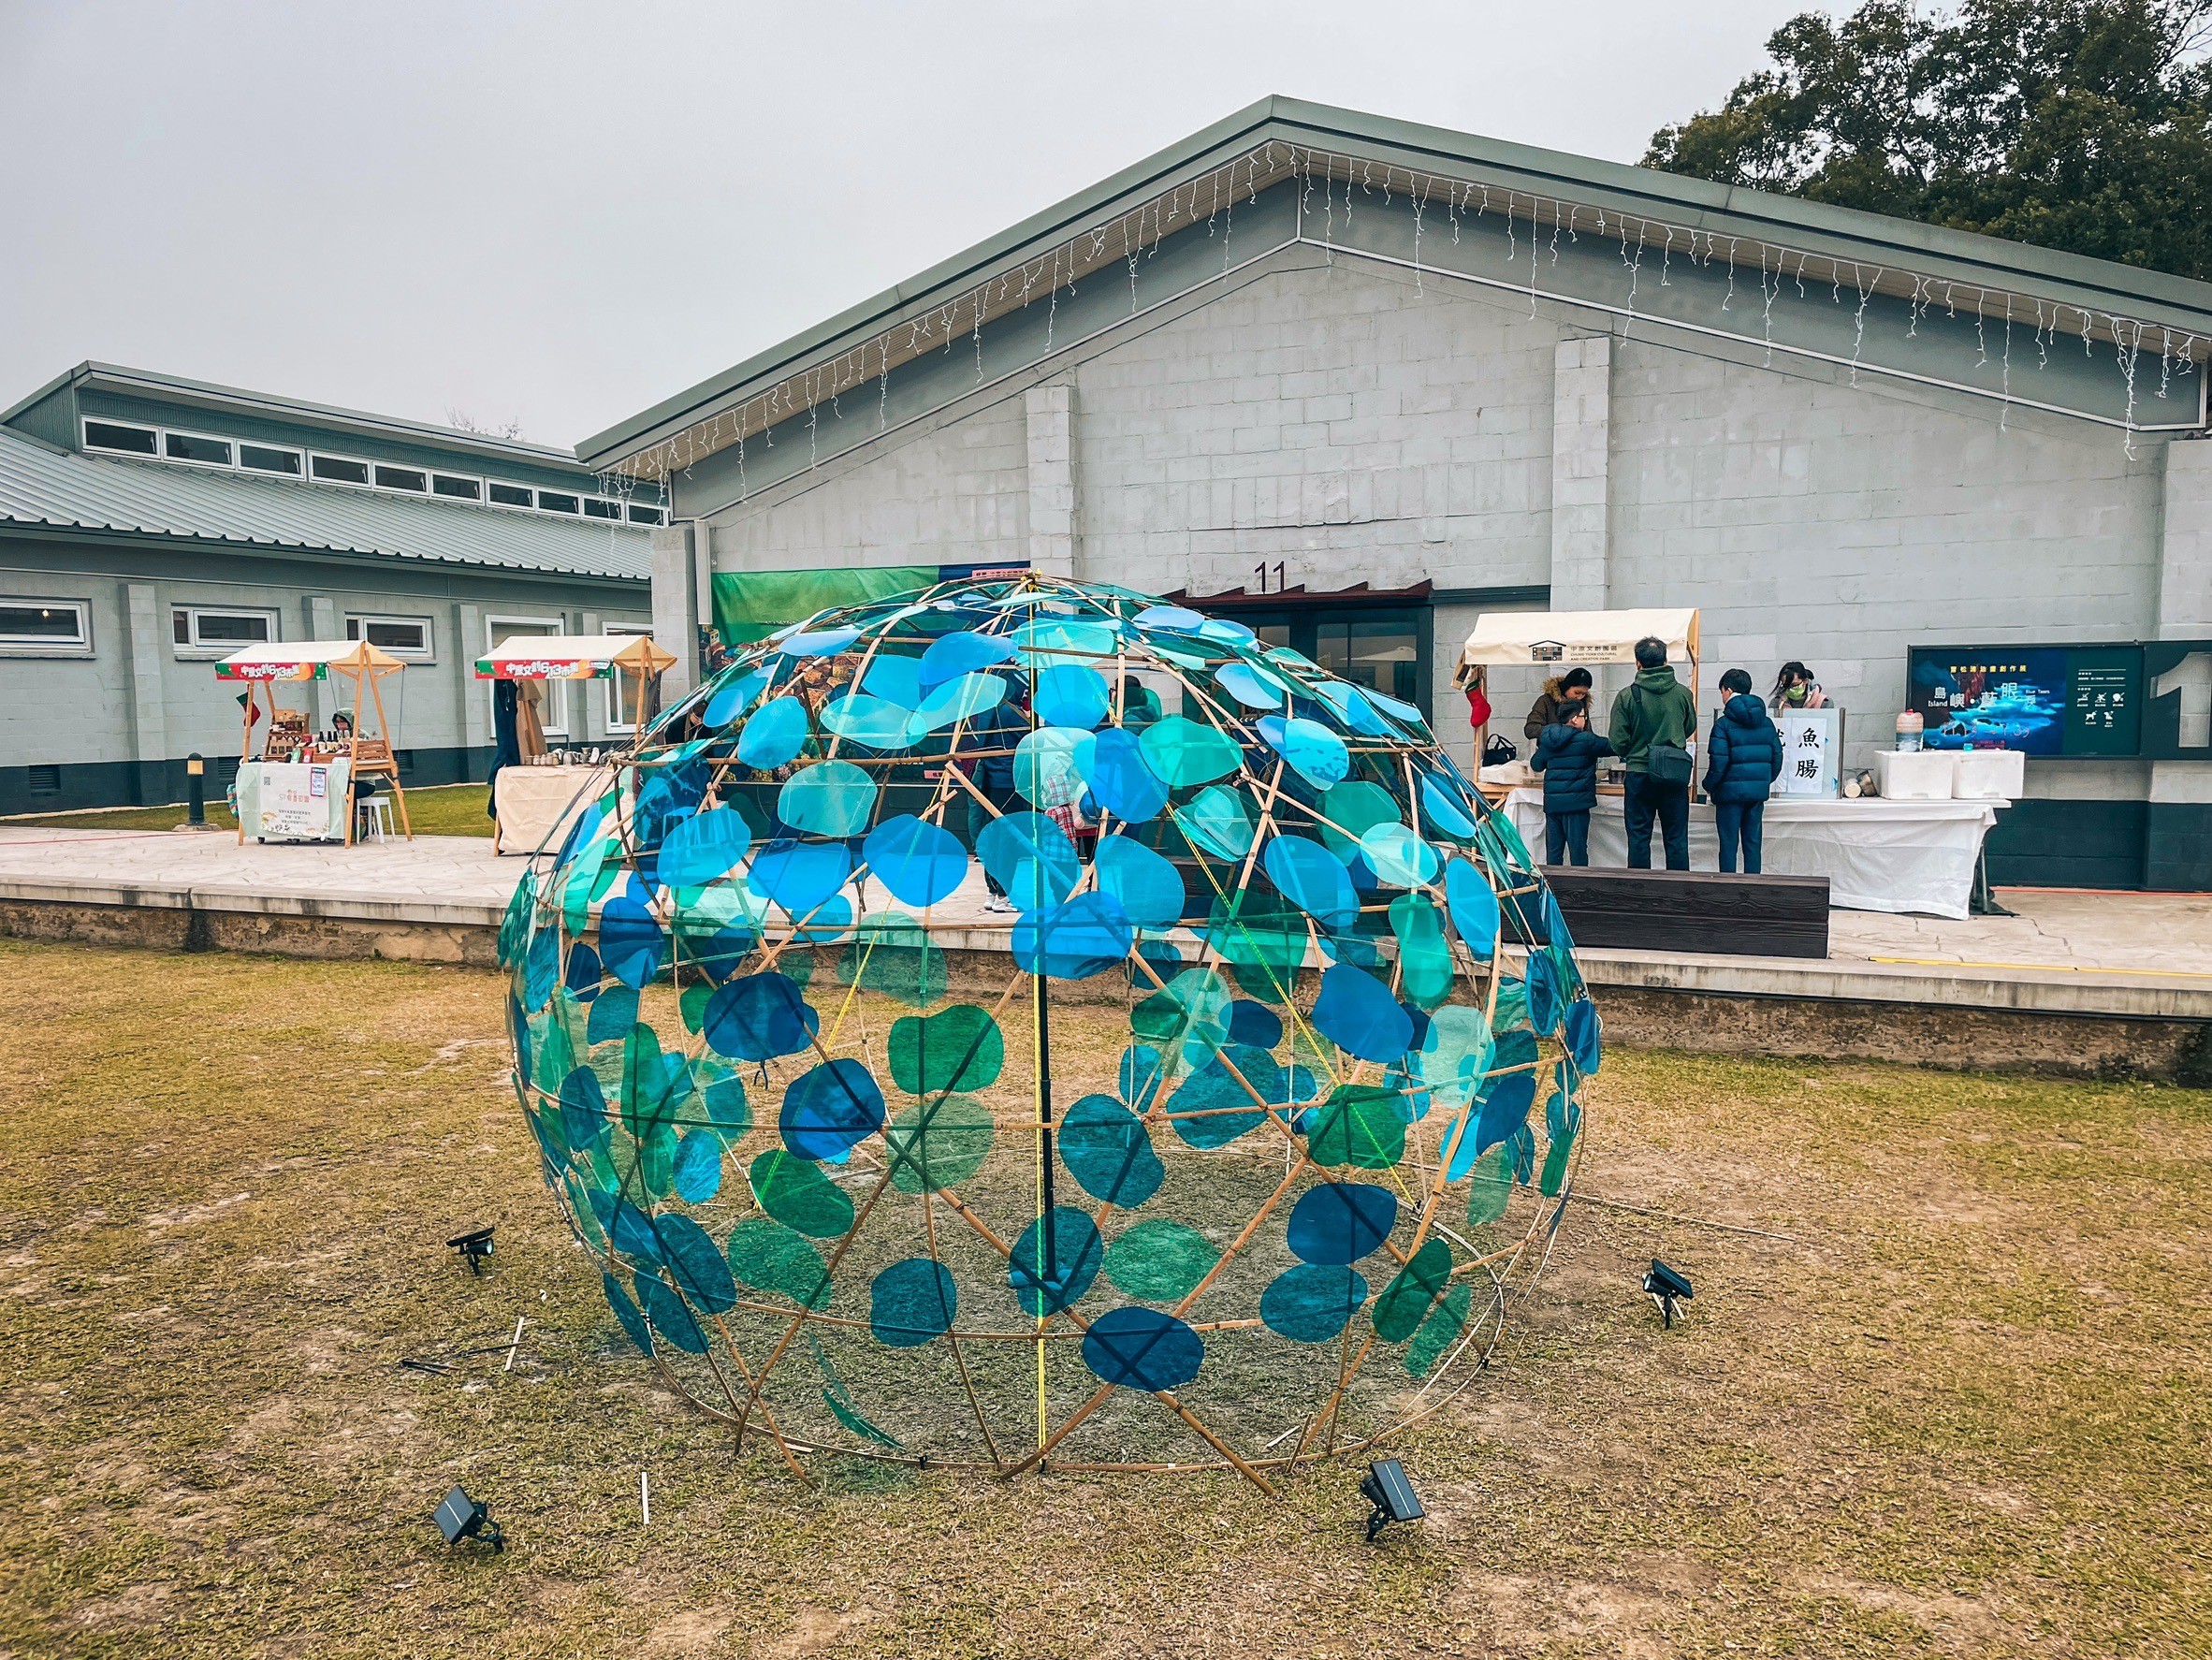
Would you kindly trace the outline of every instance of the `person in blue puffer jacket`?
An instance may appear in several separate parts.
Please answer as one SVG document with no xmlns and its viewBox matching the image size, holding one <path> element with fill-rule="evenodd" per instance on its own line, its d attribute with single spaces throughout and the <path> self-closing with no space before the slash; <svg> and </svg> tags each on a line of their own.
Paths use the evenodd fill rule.
<svg viewBox="0 0 2212 1660">
<path fill-rule="evenodd" d="M 1595 777 L 1598 759 L 1615 752 L 1607 738 L 1589 730 L 1587 701 L 1563 704 L 1564 719 L 1543 728 L 1530 767 L 1544 775 L 1546 864 L 1558 865 L 1564 853 L 1574 866 L 1587 866 L 1590 815 L 1596 802 Z"/>
<path fill-rule="evenodd" d="M 1781 737 L 1760 699 L 1753 695 L 1751 676 L 1739 668 L 1723 675 L 1719 687 L 1726 699 L 1713 724 L 1708 748 L 1709 763 L 1702 788 L 1714 806 L 1719 843 L 1718 866 L 1723 873 L 1735 873 L 1739 841 L 1744 874 L 1761 875 L 1763 808 L 1783 763 Z"/>
</svg>

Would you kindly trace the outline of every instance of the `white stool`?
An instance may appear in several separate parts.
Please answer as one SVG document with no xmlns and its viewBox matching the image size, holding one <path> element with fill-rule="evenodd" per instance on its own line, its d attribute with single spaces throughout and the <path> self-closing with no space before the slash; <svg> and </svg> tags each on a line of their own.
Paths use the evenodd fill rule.
<svg viewBox="0 0 2212 1660">
<path fill-rule="evenodd" d="M 357 804 L 357 841 L 385 840 L 390 829 L 390 803 L 385 796 L 379 795 L 364 799 Z"/>
</svg>

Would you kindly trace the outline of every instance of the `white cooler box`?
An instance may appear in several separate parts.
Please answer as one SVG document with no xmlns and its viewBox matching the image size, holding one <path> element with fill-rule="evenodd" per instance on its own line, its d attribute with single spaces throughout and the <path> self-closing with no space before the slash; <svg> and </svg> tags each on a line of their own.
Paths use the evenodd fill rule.
<svg viewBox="0 0 2212 1660">
<path fill-rule="evenodd" d="M 1878 795 L 1890 800 L 1947 800 L 1953 797 L 1957 756 L 1956 752 L 1925 750 L 1915 752 L 1877 750 L 1874 756 Z"/>
<path fill-rule="evenodd" d="M 2024 755 L 2021 751 L 1996 750 L 1973 750 L 1955 753 L 1954 798 L 1965 800 L 2016 801 L 2024 794 Z"/>
</svg>

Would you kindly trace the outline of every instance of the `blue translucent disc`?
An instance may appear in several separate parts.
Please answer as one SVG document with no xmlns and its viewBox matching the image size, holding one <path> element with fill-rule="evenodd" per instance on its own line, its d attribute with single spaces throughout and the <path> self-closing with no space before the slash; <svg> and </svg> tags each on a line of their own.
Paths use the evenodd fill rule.
<svg viewBox="0 0 2212 1660">
<path fill-rule="evenodd" d="M 851 853 L 842 843 L 809 843 L 782 839 L 769 843 L 756 854 L 747 875 L 747 884 L 756 894 L 796 916 L 812 910 L 842 886 L 851 874 Z"/>
<path fill-rule="evenodd" d="M 743 714 L 765 686 L 765 676 L 755 670 L 718 688 L 706 704 L 702 718 L 705 725 L 710 728 L 721 728 Z"/>
<path fill-rule="evenodd" d="M 1215 680 L 1240 704 L 1250 708 L 1276 708 L 1282 706 L 1284 695 L 1280 689 L 1245 663 L 1230 663 L 1215 670 Z"/>
<path fill-rule="evenodd" d="M 1148 822 L 1168 803 L 1169 786 L 1144 763 L 1138 735 L 1116 727 L 1099 734 L 1090 755 L 1089 785 L 1099 806 L 1116 818 L 1134 823 Z"/>
<path fill-rule="evenodd" d="M 913 1347 L 929 1342 L 952 1330 L 958 1307 L 957 1289 L 952 1274 L 940 1263 L 925 1257 L 896 1261 L 877 1274 L 870 1288 L 870 1331 L 878 1341 L 891 1347 Z"/>
<path fill-rule="evenodd" d="M 1008 813 L 987 824 L 977 838 L 977 852 L 985 867 L 1017 907 L 1026 910 L 1061 903 L 1072 892 L 1082 873 L 1073 843 L 1060 825 L 1042 813 Z"/>
<path fill-rule="evenodd" d="M 1312 1343 L 1327 1342 L 1338 1337 L 1351 1318 L 1367 1300 L 1367 1281 L 1349 1266 L 1300 1263 L 1273 1279 L 1261 1293 L 1259 1314 L 1270 1331 L 1294 1341 Z"/>
<path fill-rule="evenodd" d="M 666 936 L 643 901 L 627 890 L 606 901 L 601 915 L 598 949 L 605 970 L 628 986 L 641 988 L 650 982 L 659 969 L 666 948 Z"/>
<path fill-rule="evenodd" d="M 1099 887 L 1117 900 L 1125 915 L 1135 925 L 1165 929 L 1179 923 L 1186 904 L 1186 887 L 1181 875 L 1170 861 L 1129 837 L 1116 835 L 1100 837 L 1094 858 Z"/>
<path fill-rule="evenodd" d="M 778 1126 L 786 1148 L 798 1158 L 841 1163 L 857 1143 L 881 1129 L 885 1118 L 881 1091 L 863 1062 L 846 1056 L 818 1066 L 800 1075 L 786 1091 Z"/>
<path fill-rule="evenodd" d="M 1349 776 L 1350 753 L 1339 735 L 1309 719 L 1266 716 L 1255 723 L 1260 735 L 1290 768 L 1314 788 L 1325 791 Z"/>
<path fill-rule="evenodd" d="M 968 855 L 957 838 L 949 832 L 910 814 L 887 820 L 867 837 L 861 853 L 876 879 L 903 904 L 924 909 L 947 897 L 958 888 L 968 869 Z"/>
<path fill-rule="evenodd" d="M 745 721 L 738 739 L 736 756 L 743 764 L 764 771 L 785 765 L 798 754 L 809 736 L 806 706 L 795 697 L 787 695 L 773 698 Z"/>
<path fill-rule="evenodd" d="M 864 768 L 846 761 L 829 760 L 805 767 L 786 780 L 779 795 L 777 811 L 781 822 L 794 830 L 829 837 L 847 838 L 863 834 L 871 819 L 879 792 L 873 778 Z"/>
<path fill-rule="evenodd" d="M 1147 630 L 1159 629 L 1188 633 L 1197 633 L 1207 619 L 1203 615 L 1188 608 L 1166 604 L 1157 604 L 1138 612 L 1132 620 L 1137 627 Z"/>
<path fill-rule="evenodd" d="M 909 710 L 918 707 L 924 695 L 921 683 L 922 659 L 880 653 L 867 666 L 860 686 L 867 694 Z"/>
<path fill-rule="evenodd" d="M 1375 1185 L 1350 1182 L 1327 1182 L 1316 1185 L 1300 1199 L 1287 1224 L 1286 1241 L 1289 1250 L 1302 1261 L 1323 1266 L 1347 1266 L 1373 1253 L 1389 1237 L 1396 1222 L 1399 1201 L 1391 1189 Z"/>
<path fill-rule="evenodd" d="M 707 999 L 701 1033 L 713 1051 L 733 1060 L 758 1062 L 808 1050 L 820 1023 L 818 1013 L 805 1002 L 798 986 L 783 973 L 772 970 L 737 979 L 717 989 Z"/>
<path fill-rule="evenodd" d="M 945 683 L 1010 660 L 1014 652 L 1013 643 L 1006 637 L 965 632 L 945 634 L 932 643 L 920 660 L 916 687 L 924 697 Z"/>
<path fill-rule="evenodd" d="M 777 649 L 785 655 L 803 658 L 838 655 L 849 648 L 860 636 L 858 628 L 836 628 L 827 630 L 795 633 L 778 642 Z"/>
<path fill-rule="evenodd" d="M 1007 692 L 1007 681 L 999 675 L 973 672 L 941 683 L 929 692 L 909 721 L 907 731 L 910 741 L 968 720 L 1002 702 Z"/>
<path fill-rule="evenodd" d="M 1111 894 L 1094 890 L 1063 903 L 1025 910 L 1011 931 L 1010 946 L 1016 968 L 1026 973 L 1061 979 L 1084 979 L 1120 965 L 1128 954 L 1134 936 L 1128 920 Z"/>
<path fill-rule="evenodd" d="M 1143 1123 L 1126 1106 L 1109 1095 L 1088 1095 L 1069 1108 L 1054 1140 L 1061 1161 L 1090 1198 L 1126 1209 L 1137 1208 L 1151 1197 L 1164 1179 L 1164 1167 L 1154 1149 Z"/>
<path fill-rule="evenodd" d="M 1020 1236 L 1009 1260 L 1008 1278 L 1024 1313 L 1034 1318 L 1066 1309 L 1081 1299 L 1095 1279 L 1103 1260 L 1103 1244 L 1092 1218 L 1080 1209 L 1061 1205 L 1044 1216 L 1034 1219 Z"/>
<path fill-rule="evenodd" d="M 909 725 L 912 714 L 906 706 L 867 693 L 851 693 L 824 704 L 820 719 L 823 729 L 838 738 L 879 750 L 895 751 L 910 747 Z"/>
<path fill-rule="evenodd" d="M 1585 997 L 1569 1005 L 1564 1023 L 1564 1035 L 1570 1055 L 1578 1070 L 1585 1075 L 1596 1075 L 1602 1062 L 1602 1045 L 1599 1017 L 1594 1003 Z"/>
<path fill-rule="evenodd" d="M 1358 1057 L 1384 1064 L 1403 1054 L 1414 1037 L 1411 1018 L 1382 982 L 1362 969 L 1340 962 L 1325 970 L 1310 1019 L 1315 1028 L 1329 1041 Z"/>
<path fill-rule="evenodd" d="M 1153 1392 L 1169 1391 L 1186 1385 L 1200 1376 L 1205 1350 L 1199 1334 L 1185 1322 L 1162 1311 L 1140 1306 L 1127 1306 L 1107 1312 L 1092 1322 L 1081 1347 L 1084 1362 L 1104 1383 Z"/>
<path fill-rule="evenodd" d="M 1285 835 L 1269 841 L 1263 855 L 1263 867 L 1283 896 L 1330 930 L 1350 927 L 1357 919 L 1359 901 L 1344 865 L 1323 846 L 1303 837 Z"/>
<path fill-rule="evenodd" d="M 736 867 L 751 846 L 752 832 L 742 814 L 732 807 L 699 811 L 685 820 L 662 839 L 655 869 L 661 881 L 673 887 L 700 887 L 716 881 Z"/>
<path fill-rule="evenodd" d="M 1493 955 L 1500 929 L 1500 910 L 1495 893 L 1479 868 L 1470 859 L 1453 859 L 1446 868 L 1447 904 L 1455 928 L 1476 959 L 1486 962 Z"/>
<path fill-rule="evenodd" d="M 1090 731 L 1106 717 L 1111 699 L 1106 681 L 1097 670 L 1085 664 L 1062 664 L 1043 669 L 1038 677 L 1033 705 L 1038 721 L 1043 724 Z"/>
</svg>

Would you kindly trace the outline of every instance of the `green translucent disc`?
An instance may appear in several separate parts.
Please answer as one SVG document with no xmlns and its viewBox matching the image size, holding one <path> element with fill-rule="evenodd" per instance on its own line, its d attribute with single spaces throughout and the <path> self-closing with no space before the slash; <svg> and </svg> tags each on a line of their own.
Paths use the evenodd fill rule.
<svg viewBox="0 0 2212 1660">
<path fill-rule="evenodd" d="M 1372 780 L 1353 779 L 1336 784 L 1326 792 L 1321 799 L 1322 839 L 1333 853 L 1348 864 L 1359 850 L 1359 838 L 1375 825 L 1402 823 L 1401 806 L 1389 791 Z"/>
<path fill-rule="evenodd" d="M 1173 1220 L 1155 1219 L 1139 1222 L 1119 1235 L 1105 1250 L 1104 1272 L 1113 1284 L 1129 1296 L 1149 1302 L 1176 1303 L 1190 1293 L 1213 1268 L 1221 1255 L 1201 1231 Z"/>
<path fill-rule="evenodd" d="M 1408 893 L 1391 901 L 1389 916 L 1400 945 L 1401 991 L 1404 997 L 1425 1011 L 1433 1011 L 1448 997 L 1455 976 L 1441 910 L 1425 896 Z"/>
<path fill-rule="evenodd" d="M 1378 1338 L 1394 1344 L 1412 1337 L 1435 1300 L 1448 1288 L 1453 1262 L 1449 1245 L 1438 1237 L 1425 1242 L 1375 1301 L 1371 1317 Z"/>
<path fill-rule="evenodd" d="M 797 1158 L 780 1147 L 764 1151 L 753 1159 L 748 1175 L 755 1200 L 771 1217 L 802 1233 L 818 1239 L 842 1236 L 852 1225 L 855 1209 L 847 1194 L 827 1177 L 819 1162 Z"/>
<path fill-rule="evenodd" d="M 990 1111 L 982 1103 L 960 1094 L 935 1097 L 898 1114 L 884 1129 L 893 1185 L 909 1193 L 927 1192 L 968 1179 L 981 1166 L 992 1149 L 996 1126 Z"/>
<path fill-rule="evenodd" d="M 1466 1283 L 1459 1283 L 1431 1311 L 1416 1333 L 1404 1361 L 1407 1372 L 1417 1377 L 1426 1376 L 1460 1336 L 1465 1327 L 1472 1304 L 1472 1294 Z"/>
<path fill-rule="evenodd" d="M 1396 1091 L 1376 1085 L 1348 1084 L 1337 1086 L 1322 1104 L 1308 1111 L 1303 1119 L 1313 1162 L 1325 1168 L 1344 1166 L 1374 1171 L 1390 1170 L 1404 1157 L 1406 1128 Z"/>
<path fill-rule="evenodd" d="M 808 1308 L 822 1309 L 830 1303 L 831 1285 L 824 1260 L 812 1242 L 786 1225 L 766 1216 L 750 1216 L 739 1222 L 729 1238 L 728 1256 L 733 1274 L 739 1282 L 757 1290 L 777 1294 Z"/>
<path fill-rule="evenodd" d="M 933 1095 L 954 1089 L 971 1091 L 986 1088 L 997 1080 L 1004 1063 L 1004 1039 L 997 1022 L 987 1011 L 971 1004 L 954 1004 L 928 1016 L 902 1016 L 892 1024 L 888 1044 L 889 1066 L 896 1086 L 911 1094 Z"/>
<path fill-rule="evenodd" d="M 1237 771 L 1243 753 L 1232 740 L 1219 731 L 1180 716 L 1171 716 L 1145 728 L 1140 737 L 1140 749 L 1146 765 L 1171 789 L 1209 783 Z"/>
<path fill-rule="evenodd" d="M 1471 1225 L 1481 1226 L 1497 1220 L 1505 1215 L 1512 1189 L 1512 1169 L 1507 1158 L 1507 1149 L 1502 1144 L 1486 1149 L 1475 1161 L 1470 1175 L 1467 1218 Z"/>
</svg>

